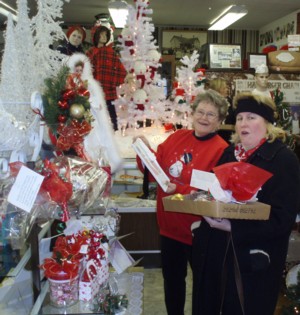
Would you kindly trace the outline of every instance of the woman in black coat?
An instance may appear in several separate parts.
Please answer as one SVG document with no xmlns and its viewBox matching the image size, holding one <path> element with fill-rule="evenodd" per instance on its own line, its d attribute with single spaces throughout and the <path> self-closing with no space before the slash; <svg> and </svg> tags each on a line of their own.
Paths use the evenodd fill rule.
<svg viewBox="0 0 300 315">
<path fill-rule="evenodd" d="M 193 244 L 193 315 L 273 315 L 282 281 L 290 234 L 300 207 L 299 189 L 300 185 L 300 173 L 298 157 L 281 141 L 284 136 L 284 132 L 273 125 L 275 105 L 271 99 L 265 96 L 246 94 L 239 94 L 234 101 L 236 117 L 236 133 L 233 138 L 234 143 L 225 150 L 218 164 L 241 161 L 252 164 L 274 174 L 262 187 L 257 194 L 258 201 L 271 205 L 270 219 L 265 221 L 255 220 L 234 220 L 205 218 L 197 229 L 193 230 L 194 235 Z"/>
</svg>

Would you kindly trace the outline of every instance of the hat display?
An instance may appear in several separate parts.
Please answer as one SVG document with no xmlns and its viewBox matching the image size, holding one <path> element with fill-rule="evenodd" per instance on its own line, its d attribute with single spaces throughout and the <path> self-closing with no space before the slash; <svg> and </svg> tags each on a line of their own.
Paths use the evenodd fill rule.
<svg viewBox="0 0 300 315">
<path fill-rule="evenodd" d="M 86 37 L 86 32 L 84 28 L 79 25 L 73 25 L 75 26 L 70 26 L 67 31 L 66 36 L 69 38 L 74 31 L 77 30 L 80 32 L 81 32 L 82 36 L 82 41 L 83 43 Z"/>
<path fill-rule="evenodd" d="M 255 74 L 269 73 L 269 69 L 268 68 L 265 64 L 260 64 L 262 65 L 257 66 L 255 72 Z"/>
</svg>

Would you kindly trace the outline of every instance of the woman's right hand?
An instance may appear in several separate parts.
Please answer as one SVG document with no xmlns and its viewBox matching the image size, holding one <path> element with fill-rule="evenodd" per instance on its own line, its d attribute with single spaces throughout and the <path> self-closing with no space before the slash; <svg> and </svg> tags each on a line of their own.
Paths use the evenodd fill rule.
<svg viewBox="0 0 300 315">
<path fill-rule="evenodd" d="M 176 191 L 177 185 L 173 183 L 169 182 L 171 183 L 168 183 L 168 187 L 167 188 L 166 193 L 171 194 L 172 194 Z"/>
<path fill-rule="evenodd" d="M 150 144 L 146 137 L 142 135 L 137 135 L 139 136 L 134 136 L 132 139 L 133 144 L 139 137 L 141 139 L 148 148 L 150 148 Z"/>
</svg>

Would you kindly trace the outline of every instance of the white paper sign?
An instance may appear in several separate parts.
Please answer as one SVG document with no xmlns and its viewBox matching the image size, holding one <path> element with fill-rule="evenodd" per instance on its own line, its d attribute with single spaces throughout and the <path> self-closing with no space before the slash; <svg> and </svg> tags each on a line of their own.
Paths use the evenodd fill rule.
<svg viewBox="0 0 300 315">
<path fill-rule="evenodd" d="M 269 80 L 268 83 L 268 87 L 269 91 L 273 91 L 278 88 L 283 92 L 283 100 L 284 102 L 295 103 L 299 103 L 300 101 L 300 92 L 299 94 L 300 86 L 300 82 L 298 81 L 286 80 Z M 237 79 L 239 80 L 234 80 L 235 84 L 236 93 L 248 92 L 252 92 L 255 87 L 255 81 L 253 80 L 248 80 L 242 79 L 244 80 Z"/>
<path fill-rule="evenodd" d="M 168 187 L 169 182 L 170 184 L 170 180 L 168 177 L 161 168 L 157 161 L 155 156 L 139 137 L 137 138 L 135 142 L 131 145 L 137 154 L 141 159 L 146 166 L 154 177 L 158 184 L 160 185 L 164 192 L 166 192 Z"/>
<path fill-rule="evenodd" d="M 193 168 L 192 175 L 190 185 L 192 187 L 194 187 L 205 191 L 209 191 L 208 190 L 212 184 L 216 179 L 216 177 L 214 173 L 207 172 L 194 169 Z"/>
<path fill-rule="evenodd" d="M 24 166 L 22 166 L 10 191 L 8 197 L 8 202 L 18 207 L 27 212 L 30 212 L 38 193 L 44 178 L 45 177 L 41 175 Z"/>
<path fill-rule="evenodd" d="M 219 182 L 215 174 L 213 173 L 193 169 L 192 174 L 190 186 L 206 191 L 209 191 L 215 200 L 221 201 L 224 202 L 230 202 L 231 200 L 231 192 L 223 190 L 221 187 Z"/>
<path fill-rule="evenodd" d="M 123 272 L 128 268 L 134 265 L 135 263 L 134 259 L 133 259 L 123 246 L 119 241 L 118 239 L 115 239 L 110 245 L 109 260 L 112 265 L 118 274 L 122 273 Z"/>
</svg>

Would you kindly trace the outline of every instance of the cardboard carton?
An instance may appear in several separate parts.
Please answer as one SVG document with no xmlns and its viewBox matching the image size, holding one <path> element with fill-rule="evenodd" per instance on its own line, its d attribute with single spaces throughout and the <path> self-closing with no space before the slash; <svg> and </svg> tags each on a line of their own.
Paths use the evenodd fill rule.
<svg viewBox="0 0 300 315">
<path fill-rule="evenodd" d="M 245 204 L 229 203 L 225 203 L 217 201 L 212 201 L 194 200 L 197 196 L 197 194 L 193 194 L 189 195 L 184 195 L 182 200 L 172 200 L 172 196 L 164 197 L 163 202 L 165 211 L 187 213 L 208 216 L 218 218 L 242 219 L 261 220 L 268 220 L 270 213 L 270 205 L 258 202 L 253 202 Z"/>
</svg>

